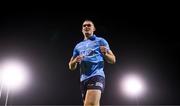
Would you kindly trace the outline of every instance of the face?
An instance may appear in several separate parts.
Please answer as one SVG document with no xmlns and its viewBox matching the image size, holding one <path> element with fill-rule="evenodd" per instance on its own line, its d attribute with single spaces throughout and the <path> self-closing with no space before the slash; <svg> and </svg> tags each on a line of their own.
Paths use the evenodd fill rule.
<svg viewBox="0 0 180 106">
<path fill-rule="evenodd" d="M 92 34 L 93 36 L 93 34 L 95 30 L 94 24 L 90 21 L 85 21 L 82 26 L 82 31 L 85 36 L 86 37 L 90 37 Z"/>
</svg>

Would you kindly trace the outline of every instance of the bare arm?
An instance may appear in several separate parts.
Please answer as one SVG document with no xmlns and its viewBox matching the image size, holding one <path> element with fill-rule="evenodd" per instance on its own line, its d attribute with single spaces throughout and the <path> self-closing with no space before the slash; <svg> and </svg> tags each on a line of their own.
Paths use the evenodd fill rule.
<svg viewBox="0 0 180 106">
<path fill-rule="evenodd" d="M 113 64 L 116 62 L 116 59 L 112 51 L 110 49 L 108 52 L 104 54 L 104 56 L 107 62 Z"/>
<path fill-rule="evenodd" d="M 69 69 L 73 71 L 74 70 L 77 68 L 77 63 L 78 65 L 79 61 L 80 63 L 83 57 L 81 56 L 76 56 L 78 57 L 73 58 L 75 57 L 71 57 L 69 64 Z"/>
<path fill-rule="evenodd" d="M 75 70 L 77 67 L 77 61 L 76 63 L 75 58 L 71 57 L 69 64 L 69 69 L 71 70 Z"/>
<path fill-rule="evenodd" d="M 108 63 L 114 64 L 116 62 L 116 58 L 112 51 L 111 50 L 107 50 L 105 46 L 100 46 L 101 53 L 104 55 L 105 59 Z"/>
</svg>

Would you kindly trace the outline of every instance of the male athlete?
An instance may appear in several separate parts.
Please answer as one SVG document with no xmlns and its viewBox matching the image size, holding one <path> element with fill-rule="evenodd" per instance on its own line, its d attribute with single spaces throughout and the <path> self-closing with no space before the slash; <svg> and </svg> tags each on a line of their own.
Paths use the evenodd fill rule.
<svg viewBox="0 0 180 106">
<path fill-rule="evenodd" d="M 69 63 L 69 69 L 72 70 L 76 70 L 78 63 L 80 67 L 80 85 L 83 99 L 84 103 L 84 106 L 98 106 L 100 105 L 101 93 L 103 93 L 105 86 L 105 81 L 104 64 L 104 60 L 105 60 L 109 63 L 114 64 L 116 61 L 116 59 L 112 51 L 111 51 L 108 43 L 104 38 L 96 36 L 94 33 L 95 29 L 96 31 L 94 24 L 91 20 L 85 20 L 82 25 L 82 32 L 84 36 L 84 40 L 78 43 L 75 47 L 73 51 L 73 55 L 70 60 Z"/>
</svg>

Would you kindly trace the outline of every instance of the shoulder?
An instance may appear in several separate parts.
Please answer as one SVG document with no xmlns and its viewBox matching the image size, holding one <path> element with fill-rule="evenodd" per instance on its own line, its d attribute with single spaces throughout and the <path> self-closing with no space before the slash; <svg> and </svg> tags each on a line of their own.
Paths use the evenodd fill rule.
<svg viewBox="0 0 180 106">
<path fill-rule="evenodd" d="M 99 41 L 106 41 L 106 39 L 102 37 L 96 36 L 96 40 Z"/>
<path fill-rule="evenodd" d="M 81 41 L 77 43 L 75 47 L 75 48 L 79 48 L 78 47 L 83 45 L 84 43 L 84 41 Z"/>
<path fill-rule="evenodd" d="M 102 42 L 107 42 L 107 40 L 105 38 L 101 37 L 97 37 L 97 41 Z"/>
</svg>

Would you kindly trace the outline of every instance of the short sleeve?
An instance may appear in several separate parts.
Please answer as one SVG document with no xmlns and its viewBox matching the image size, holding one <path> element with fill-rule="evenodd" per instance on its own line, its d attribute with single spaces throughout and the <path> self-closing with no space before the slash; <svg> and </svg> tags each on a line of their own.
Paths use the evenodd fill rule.
<svg viewBox="0 0 180 106">
<path fill-rule="evenodd" d="M 100 41 L 100 46 L 105 46 L 109 51 L 110 49 L 109 44 L 103 37 Z"/>
<path fill-rule="evenodd" d="M 79 53 L 77 49 L 76 50 L 76 46 L 73 51 L 73 57 L 75 57 L 79 55 Z"/>
</svg>

